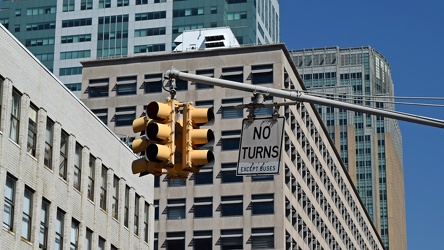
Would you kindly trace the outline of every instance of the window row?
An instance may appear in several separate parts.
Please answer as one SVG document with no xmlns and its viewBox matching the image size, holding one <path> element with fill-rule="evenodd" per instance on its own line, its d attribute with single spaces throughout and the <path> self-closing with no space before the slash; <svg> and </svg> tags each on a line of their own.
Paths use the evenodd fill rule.
<svg viewBox="0 0 444 250">
<path fill-rule="evenodd" d="M 196 250 L 209 249 L 213 249 L 218 245 L 222 250 L 229 249 L 244 249 L 244 244 L 251 245 L 251 249 L 272 249 L 275 247 L 274 232 L 274 228 L 270 227 L 265 228 L 251 228 L 251 234 L 247 237 L 244 235 L 244 229 L 222 229 L 220 232 L 220 236 L 217 240 L 213 238 L 213 232 L 209 230 L 195 231 L 193 233 L 193 237 L 189 243 L 186 242 L 185 232 L 167 232 L 165 241 L 161 244 L 161 248 L 165 248 L 167 250 L 181 250 L 190 249 L 187 247 L 192 247 Z M 157 232 L 154 237 L 154 249 L 159 250 L 159 239 Z"/>
<path fill-rule="evenodd" d="M 145 94 L 155 93 L 159 93 L 163 91 L 162 86 L 163 82 L 162 72 L 157 74 L 148 74 L 144 75 L 144 80 L 139 87 L 137 81 L 137 76 L 118 77 L 115 88 L 111 89 L 112 91 L 116 91 L 116 95 L 136 95 L 138 89 L 143 89 Z M 221 78 L 227 80 L 239 82 L 244 82 L 248 79 L 253 84 L 268 84 L 273 83 L 273 65 L 253 65 L 251 68 L 251 73 L 245 80 L 244 77 L 243 67 L 222 68 Z M 89 98 L 108 97 L 110 91 L 110 83 L 108 78 L 102 79 L 90 79 L 87 90 L 88 92 Z M 202 70 L 196 70 L 196 74 L 215 78 L 214 69 L 204 69 Z M 188 82 L 181 80 L 175 80 L 176 90 L 188 90 Z M 158 28 L 135 30 L 138 32 L 138 36 L 144 36 L 153 34 L 154 30 L 159 31 Z M 196 85 L 196 89 L 200 89 L 213 88 L 213 86 L 199 83 L 192 83 Z M 163 43 L 161 47 L 151 47 L 152 50 L 164 50 L 165 48 Z M 141 48 L 137 49 L 139 54 Z M 149 47 L 147 47 L 148 50 L 149 53 Z"/>
<path fill-rule="evenodd" d="M 98 0 L 98 7 L 95 7 L 101 9 L 105 8 L 120 7 L 130 6 L 130 1 L 132 5 L 134 1 L 126 0 Z M 63 3 L 62 11 L 65 12 L 75 11 L 75 0 L 64 0 Z M 80 10 L 89 10 L 94 9 L 94 1 L 92 0 L 80 0 Z M 167 1 L 165 0 L 135 0 L 135 4 L 138 5 L 153 3 L 162 3 Z"/>
<path fill-rule="evenodd" d="M 51 202 L 43 196 L 41 199 L 41 204 L 39 208 L 37 206 L 39 198 L 33 189 L 25 185 L 22 196 L 22 204 L 20 208 L 17 205 L 19 195 L 17 186 L 18 182 L 14 176 L 7 174 L 5 184 L 4 205 L 3 228 L 11 232 L 20 232 L 21 237 L 27 241 L 32 242 L 32 229 L 33 224 L 37 224 L 39 228 L 38 242 L 40 248 L 45 249 L 49 248 L 49 245 L 54 245 L 54 249 L 63 249 L 63 246 L 69 242 L 70 249 L 78 249 L 80 237 L 79 232 L 82 226 L 78 219 L 73 218 L 69 219 L 64 211 L 57 207 L 52 208 Z M 90 229 L 86 227 L 86 234 L 84 240 L 84 245 L 85 249 L 104 249 L 107 244 L 105 239 L 97 235 Z M 148 223 L 149 215 L 149 204 L 145 203 L 143 210 L 143 240 L 148 243 L 149 233 Z M 134 209 L 134 231 L 138 236 L 139 214 L 139 207 L 137 197 L 136 198 Z M 14 216 L 21 216 L 21 225 L 14 225 Z M 56 209 L 56 216 L 55 220 L 50 218 L 51 213 L 51 209 Z M 64 230 L 69 230 L 70 239 L 64 238 Z M 39 220 L 37 217 L 33 218 L 34 214 L 39 214 Z M 50 227 L 54 235 L 49 235 Z M 93 242 L 97 242 L 97 247 L 93 247 Z M 116 246 L 111 245 L 111 249 L 117 249 Z M 37 213 L 32 211 L 39 209 Z M 56 223 L 49 223 L 54 220 Z"/>
<path fill-rule="evenodd" d="M 237 196 L 222 196 L 219 206 L 215 207 L 213 205 L 213 197 L 194 197 L 194 203 L 187 213 L 193 213 L 195 218 L 213 218 L 213 212 L 220 212 L 220 217 L 233 216 L 244 216 L 244 210 L 250 210 L 252 215 L 274 214 L 274 194 L 252 194 L 250 203 L 245 208 L 242 194 Z M 161 214 L 166 214 L 168 220 L 186 219 L 187 210 L 186 209 L 186 199 L 168 199 L 165 209 Z M 156 220 L 160 217 L 158 201 L 155 202 L 155 218 Z"/>
</svg>

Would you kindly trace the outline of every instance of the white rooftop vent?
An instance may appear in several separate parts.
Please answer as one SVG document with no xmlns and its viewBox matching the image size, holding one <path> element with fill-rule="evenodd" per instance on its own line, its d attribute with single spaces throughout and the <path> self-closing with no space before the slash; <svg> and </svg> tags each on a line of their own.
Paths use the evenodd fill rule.
<svg viewBox="0 0 444 250">
<path fill-rule="evenodd" d="M 176 47 L 173 51 L 177 52 L 202 50 L 214 48 L 233 47 L 239 47 L 240 45 L 229 27 L 224 27 L 222 28 L 210 28 L 206 29 L 186 30 L 174 40 Z"/>
</svg>

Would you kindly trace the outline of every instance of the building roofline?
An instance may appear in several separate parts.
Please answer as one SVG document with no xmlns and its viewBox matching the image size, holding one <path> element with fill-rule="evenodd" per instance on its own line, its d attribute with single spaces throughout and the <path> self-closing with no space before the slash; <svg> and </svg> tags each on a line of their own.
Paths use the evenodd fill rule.
<svg viewBox="0 0 444 250">
<path fill-rule="evenodd" d="M 128 151 L 132 152 L 132 150 L 107 126 L 83 103 L 78 97 L 74 95 L 74 93 L 67 88 L 64 83 L 63 83 L 48 69 L 23 45 L 20 41 L 1 24 L 0 25 L 0 31 L 2 31 L 6 33 L 16 44 L 28 54 L 30 58 L 31 58 L 49 75 L 57 82 L 61 85 L 66 92 L 70 95 L 89 113 L 99 122 L 101 123 L 103 127 L 107 129 L 110 133 L 112 135 L 123 145 L 128 149 Z"/>
</svg>

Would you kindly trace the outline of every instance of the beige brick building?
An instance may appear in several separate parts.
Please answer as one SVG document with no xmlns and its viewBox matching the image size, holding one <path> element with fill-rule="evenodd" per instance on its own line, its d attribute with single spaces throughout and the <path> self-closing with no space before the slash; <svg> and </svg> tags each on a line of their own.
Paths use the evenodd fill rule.
<svg viewBox="0 0 444 250">
<path fill-rule="evenodd" d="M 213 107 L 217 119 L 211 128 L 215 131 L 216 142 L 212 147 L 216 161 L 212 168 L 205 167 L 185 181 L 168 179 L 164 176 L 155 179 L 154 203 L 156 207 L 155 222 L 154 249 L 384 249 L 382 242 L 354 187 L 319 115 L 313 105 L 300 103 L 280 108 L 279 112 L 285 119 L 283 153 L 279 174 L 248 177 L 236 176 L 241 123 L 247 112 L 241 109 L 234 109 L 234 105 L 251 103 L 253 95 L 249 93 L 183 81 L 176 81 L 178 101 L 192 101 L 197 107 Z M 162 73 L 173 67 L 181 71 L 291 91 L 301 90 L 305 88 L 286 48 L 281 44 L 228 48 L 177 53 L 165 53 L 125 58 L 83 62 L 82 101 L 112 130 L 124 137 L 136 137 L 131 128 L 131 121 L 143 113 L 145 105 L 152 101 L 164 101 L 170 95 L 162 89 Z M 269 108 L 256 109 L 256 117 L 269 116 L 273 110 Z M 285 102 L 282 98 L 265 97 L 268 102 Z"/>
<path fill-rule="evenodd" d="M 132 161 L 136 158 L 130 149 L 77 98 L 40 63 L 34 56 L 5 29 L 0 24 L 0 42 L 1 46 L 0 79 L 0 195 L 4 197 L 0 202 L 0 215 L 3 219 L 3 226 L 0 232 L 0 249 L 152 249 L 154 231 L 153 180 L 152 175 L 142 178 L 132 175 L 130 168 Z"/>
</svg>

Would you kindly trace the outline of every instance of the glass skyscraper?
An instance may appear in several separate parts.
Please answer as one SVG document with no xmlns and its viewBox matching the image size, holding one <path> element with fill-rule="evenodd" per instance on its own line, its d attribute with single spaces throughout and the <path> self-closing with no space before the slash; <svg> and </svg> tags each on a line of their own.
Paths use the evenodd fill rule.
<svg viewBox="0 0 444 250">
<path fill-rule="evenodd" d="M 397 120 L 324 106 L 318 106 L 318 110 L 334 142 L 349 173 L 357 188 L 361 198 L 376 227 L 380 230 L 381 238 L 388 249 L 406 249 L 406 232 L 404 190 L 404 177 L 402 159 L 402 139 Z M 389 63 L 381 54 L 371 47 L 341 48 L 337 47 L 297 50 L 291 51 L 292 58 L 308 90 L 315 94 L 321 94 L 326 97 L 378 108 L 394 110 L 393 100 L 394 90 Z"/>
<path fill-rule="evenodd" d="M 82 70 L 80 61 L 99 59 L 131 56 L 136 54 L 166 51 L 172 51 L 175 46 L 173 42 L 175 38 L 185 30 L 229 26 L 232 30 L 240 44 L 265 44 L 279 42 L 279 6 L 277 0 L 218 0 L 214 1 L 194 0 L 73 0 L 7 1 L 0 1 L 0 22 L 15 36 L 49 69 L 69 88 L 80 97 L 81 76 Z"/>
</svg>

